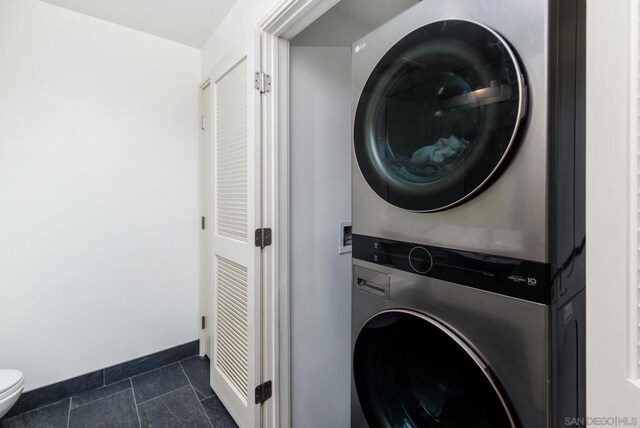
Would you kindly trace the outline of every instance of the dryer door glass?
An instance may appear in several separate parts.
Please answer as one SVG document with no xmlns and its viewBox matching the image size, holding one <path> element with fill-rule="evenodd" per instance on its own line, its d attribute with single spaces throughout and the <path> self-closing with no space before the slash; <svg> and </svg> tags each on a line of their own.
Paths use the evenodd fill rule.
<svg viewBox="0 0 640 428">
<path fill-rule="evenodd" d="M 515 423 L 497 386 L 481 361 L 460 339 L 441 325 L 427 317 L 403 311 L 391 311 L 375 316 L 363 327 L 356 341 L 353 365 L 355 385 L 362 410 L 370 427 L 440 427 L 444 428 L 457 427 L 492 428 L 514 427 Z"/>
<path fill-rule="evenodd" d="M 379 62 L 367 80 L 357 107 L 354 125 L 354 148 L 360 170 L 372 189 L 390 203 L 403 209 L 428 212 L 450 208 L 479 193 L 499 171 L 514 143 L 525 112 L 526 89 L 523 76 L 514 53 L 505 40 L 491 29 L 469 21 L 447 20 L 429 24 L 409 34 L 392 47 Z"/>
</svg>

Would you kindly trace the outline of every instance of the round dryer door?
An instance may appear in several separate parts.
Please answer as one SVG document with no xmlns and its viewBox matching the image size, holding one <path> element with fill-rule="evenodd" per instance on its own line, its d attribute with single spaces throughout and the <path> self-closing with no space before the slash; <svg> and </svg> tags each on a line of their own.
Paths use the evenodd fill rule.
<svg viewBox="0 0 640 428">
<path fill-rule="evenodd" d="M 367 80 L 357 106 L 354 125 L 354 150 L 360 170 L 371 188 L 381 197 L 391 204 L 407 210 L 425 212 L 444 210 L 456 206 L 477 194 L 495 177 L 514 145 L 526 109 L 526 86 L 516 56 L 506 41 L 494 31 L 474 22 L 459 20 L 447 20 L 431 23 L 407 35 L 391 48 L 379 62 Z"/>
<path fill-rule="evenodd" d="M 485 365 L 462 340 L 444 326 L 428 317 L 411 312 L 398 310 L 381 313 L 369 320 L 359 334 L 355 344 L 353 367 L 355 384 L 361 408 L 370 427 L 410 427 L 443 428 L 463 427 L 474 428 L 492 428 L 515 427 L 514 420 L 503 397 Z"/>
</svg>

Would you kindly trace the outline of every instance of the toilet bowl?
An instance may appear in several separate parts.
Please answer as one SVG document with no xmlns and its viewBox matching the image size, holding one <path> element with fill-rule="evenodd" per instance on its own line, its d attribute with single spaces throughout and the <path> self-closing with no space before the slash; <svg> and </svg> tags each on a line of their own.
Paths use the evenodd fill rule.
<svg viewBox="0 0 640 428">
<path fill-rule="evenodd" d="M 15 370 L 0 370 L 0 419 L 9 411 L 19 398 L 24 388 L 24 378 L 22 372 Z"/>
</svg>

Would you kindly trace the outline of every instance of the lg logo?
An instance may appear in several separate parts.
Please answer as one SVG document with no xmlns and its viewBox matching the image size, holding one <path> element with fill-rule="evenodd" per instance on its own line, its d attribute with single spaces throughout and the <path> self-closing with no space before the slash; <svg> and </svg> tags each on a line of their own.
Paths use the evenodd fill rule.
<svg viewBox="0 0 640 428">
<path fill-rule="evenodd" d="M 538 282 L 536 278 L 532 277 L 525 277 L 516 275 L 512 275 L 508 277 L 508 278 L 516 284 L 522 285 L 526 284 L 530 286 L 534 287 L 538 285 Z"/>
</svg>

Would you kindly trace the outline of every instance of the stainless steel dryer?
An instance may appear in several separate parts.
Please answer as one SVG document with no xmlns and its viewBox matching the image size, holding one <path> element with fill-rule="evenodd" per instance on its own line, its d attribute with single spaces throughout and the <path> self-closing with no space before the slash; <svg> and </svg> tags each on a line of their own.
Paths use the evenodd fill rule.
<svg viewBox="0 0 640 428">
<path fill-rule="evenodd" d="M 352 54 L 354 146 L 353 181 L 353 233 L 409 241 L 417 237 L 429 244 L 541 261 L 547 261 L 548 134 L 549 114 L 548 110 L 549 20 L 546 0 L 505 1 L 499 0 L 425 0 L 355 43 Z"/>
<path fill-rule="evenodd" d="M 558 427 L 585 415 L 584 334 L 585 235 L 584 222 L 584 116 L 585 0 L 425 0 L 353 44 L 353 325 L 352 427 Z"/>
</svg>

